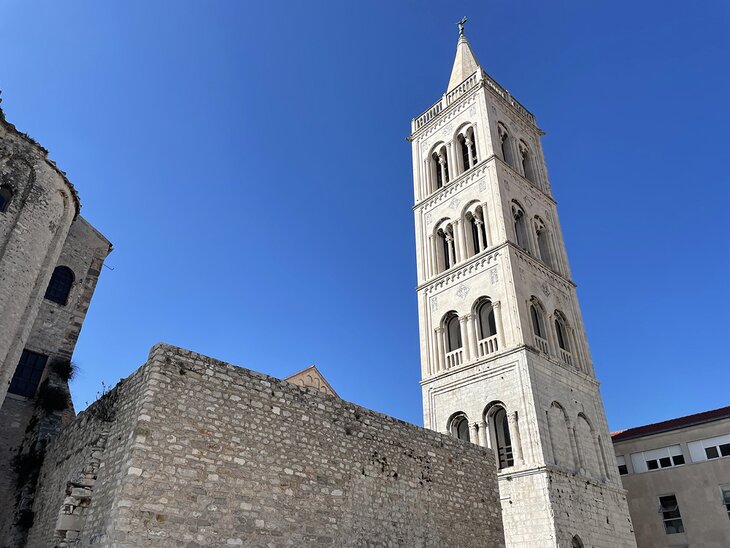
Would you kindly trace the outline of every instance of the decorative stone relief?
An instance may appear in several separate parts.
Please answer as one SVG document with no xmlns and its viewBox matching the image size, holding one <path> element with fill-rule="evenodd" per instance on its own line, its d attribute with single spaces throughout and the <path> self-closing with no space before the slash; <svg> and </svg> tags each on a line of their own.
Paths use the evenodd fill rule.
<svg viewBox="0 0 730 548">
<path fill-rule="evenodd" d="M 486 177 L 485 179 L 480 180 L 479 185 L 479 190 L 481 191 L 485 191 L 487 187 Z"/>
<path fill-rule="evenodd" d="M 431 310 L 435 310 L 438 306 L 438 300 L 437 296 L 432 296 L 430 299 L 430 304 Z"/>
<path fill-rule="evenodd" d="M 525 202 L 530 208 L 533 204 L 533 200 L 530 198 L 531 197 L 526 195 L 524 199 Z"/>
<path fill-rule="evenodd" d="M 547 283 L 543 283 L 542 286 L 542 291 L 545 296 L 548 297 L 551 295 L 551 292 L 549 287 Z"/>
<path fill-rule="evenodd" d="M 453 123 L 448 124 L 442 128 L 441 132 L 442 136 L 446 137 L 447 136 L 452 132 L 453 128 Z"/>
<path fill-rule="evenodd" d="M 477 111 L 476 106 L 474 105 L 470 107 L 469 111 L 469 115 L 473 117 L 474 116 L 476 115 Z"/>
<path fill-rule="evenodd" d="M 453 197 L 449 204 L 449 208 L 452 209 L 456 209 L 459 205 L 461 201 L 458 197 Z"/>
<path fill-rule="evenodd" d="M 467 285 L 463 284 L 457 289 L 457 290 L 456 294 L 459 299 L 464 300 L 470 291 L 470 289 Z"/>
<path fill-rule="evenodd" d="M 432 217 L 432 211 L 431 213 L 430 211 L 425 214 L 425 223 L 428 225 L 430 225 Z"/>
<path fill-rule="evenodd" d="M 497 284 L 499 280 L 499 276 L 498 271 L 496 267 L 490 269 L 489 274 L 490 278 L 490 282 L 493 286 Z"/>
</svg>

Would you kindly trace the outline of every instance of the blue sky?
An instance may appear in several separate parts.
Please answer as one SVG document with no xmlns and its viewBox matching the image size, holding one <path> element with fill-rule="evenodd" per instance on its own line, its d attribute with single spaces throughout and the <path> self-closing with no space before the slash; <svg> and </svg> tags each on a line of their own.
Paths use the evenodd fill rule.
<svg viewBox="0 0 730 548">
<path fill-rule="evenodd" d="M 74 356 L 81 369 L 71 388 L 78 408 L 93 400 L 102 383 L 113 384 L 143 363 L 151 345 L 162 340 L 281 378 L 315 362 L 343 398 L 421 424 L 410 146 L 405 140 L 411 121 L 443 94 L 453 61 L 459 17 L 468 15 L 467 35 L 484 68 L 534 113 L 546 133 L 543 144 L 610 426 L 617 429 L 726 405 L 730 376 L 725 342 L 729 332 L 728 164 L 730 5 L 722 1 L 582 2 L 421 2 L 223 1 L 33 2 L 5 0 L 0 6 L 0 87 L 7 119 L 41 142 L 78 188 L 85 216 L 114 243 Z"/>
</svg>

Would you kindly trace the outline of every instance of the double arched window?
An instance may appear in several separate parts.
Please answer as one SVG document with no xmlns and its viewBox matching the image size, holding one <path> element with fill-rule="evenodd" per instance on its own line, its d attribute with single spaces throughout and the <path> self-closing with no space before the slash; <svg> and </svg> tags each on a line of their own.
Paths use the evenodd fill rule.
<svg viewBox="0 0 730 548">
<path fill-rule="evenodd" d="M 456 140 L 459 148 L 462 172 L 469 170 L 477 164 L 477 152 L 473 126 L 467 126 L 464 130 L 459 133 Z"/>
<path fill-rule="evenodd" d="M 11 201 L 13 196 L 13 192 L 9 185 L 2 185 L 0 188 L 0 214 L 6 211 Z"/>
<path fill-rule="evenodd" d="M 469 255 L 473 256 L 487 249 L 488 245 L 487 230 L 485 222 L 486 217 L 483 205 L 477 205 L 469 208 L 464 217 L 466 222 L 467 230 L 465 235 L 467 239 Z"/>
<path fill-rule="evenodd" d="M 452 222 L 444 221 L 439 227 L 436 232 L 437 247 L 436 251 L 437 255 L 437 269 L 439 273 L 447 270 L 456 264 L 456 252 L 454 228 Z"/>
<path fill-rule="evenodd" d="M 450 180 L 448 155 L 446 145 L 441 144 L 434 149 L 431 155 L 431 172 L 433 184 L 432 192 L 441 188 Z"/>
<path fill-rule="evenodd" d="M 73 271 L 69 268 L 65 266 L 57 266 L 52 275 L 44 297 L 48 300 L 55 302 L 63 306 L 67 304 L 70 291 L 74 282 L 75 277 Z"/>
</svg>

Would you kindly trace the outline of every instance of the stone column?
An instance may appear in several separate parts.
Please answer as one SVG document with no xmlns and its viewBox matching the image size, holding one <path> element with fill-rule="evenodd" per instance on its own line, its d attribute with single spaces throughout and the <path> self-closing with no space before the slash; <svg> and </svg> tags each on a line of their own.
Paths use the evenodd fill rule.
<svg viewBox="0 0 730 548">
<path fill-rule="evenodd" d="M 455 232 L 457 232 L 457 239 L 459 243 L 459 262 L 466 260 L 467 256 L 466 243 L 465 241 L 466 237 L 464 225 L 463 221 L 460 219 L 455 222 Z"/>
<path fill-rule="evenodd" d="M 447 160 L 443 153 L 438 153 L 438 157 L 439 167 L 441 174 L 442 186 L 445 186 L 447 182 L 446 170 Z"/>
<path fill-rule="evenodd" d="M 472 140 L 467 136 L 465 136 L 465 139 L 464 143 L 467 149 L 467 156 L 469 161 L 469 165 L 465 166 L 465 170 L 469 169 L 475 165 L 476 163 L 476 159 L 472 157 L 472 150 L 471 146 L 472 144 Z"/>
<path fill-rule="evenodd" d="M 452 235 L 446 234 L 445 237 L 447 245 L 447 249 L 449 256 L 450 267 L 452 267 L 456 264 L 455 251 L 454 243 L 454 239 Z"/>
<path fill-rule="evenodd" d="M 499 348 L 499 350 L 503 350 L 506 346 L 506 340 L 502 316 L 501 301 L 493 301 L 492 306 L 494 311 L 496 328 L 497 328 L 497 337 Z"/>
<path fill-rule="evenodd" d="M 448 143 L 447 163 L 449 170 L 449 180 L 453 180 L 456 175 L 457 177 L 456 168 L 454 141 L 453 140 Z"/>
<path fill-rule="evenodd" d="M 485 229 L 484 224 L 482 221 L 475 217 L 474 222 L 477 227 L 478 239 L 478 243 L 479 249 L 474 251 L 477 253 L 485 250 L 487 248 L 484 244 L 485 239 L 484 234 Z"/>
<path fill-rule="evenodd" d="M 488 445 L 487 422 L 483 420 L 479 422 L 479 445 L 487 449 Z"/>
<path fill-rule="evenodd" d="M 462 349 L 464 356 L 464 363 L 471 361 L 470 337 L 468 331 L 468 319 L 467 315 L 459 317 L 461 335 L 462 339 Z"/>
<path fill-rule="evenodd" d="M 469 336 L 470 348 L 470 352 L 472 359 L 476 360 L 479 356 L 478 347 L 478 334 L 476 328 L 475 314 L 470 313 L 465 316 L 467 319 L 467 329 Z"/>
<path fill-rule="evenodd" d="M 455 219 L 452 223 L 453 236 L 454 240 L 454 245 L 455 257 L 456 263 L 460 263 L 463 259 L 462 250 L 462 243 L 461 224 L 460 219 Z"/>
<path fill-rule="evenodd" d="M 479 437 L 478 423 L 474 422 L 474 423 L 470 424 L 470 439 L 471 443 L 476 444 L 478 444 L 478 435 Z"/>
<path fill-rule="evenodd" d="M 483 226 L 483 230 L 484 229 L 488 246 L 493 244 L 494 242 L 488 220 L 489 220 L 489 215 L 487 214 L 488 210 L 488 205 L 486 202 L 481 204 Z"/>
<path fill-rule="evenodd" d="M 516 411 L 508 414 L 508 423 L 510 431 L 513 455 L 515 462 L 523 463 L 524 461 L 521 444 L 521 439 L 518 420 L 518 415 Z"/>
</svg>

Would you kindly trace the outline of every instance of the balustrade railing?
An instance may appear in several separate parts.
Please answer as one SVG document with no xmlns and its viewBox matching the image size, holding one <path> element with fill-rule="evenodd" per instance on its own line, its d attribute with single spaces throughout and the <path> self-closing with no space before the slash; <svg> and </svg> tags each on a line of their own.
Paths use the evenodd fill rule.
<svg viewBox="0 0 730 548">
<path fill-rule="evenodd" d="M 478 341 L 478 347 L 479 357 L 483 357 L 494 352 L 498 351 L 498 342 L 497 335 L 495 335 Z"/>
<path fill-rule="evenodd" d="M 535 344 L 543 353 L 548 354 L 549 354 L 549 349 L 547 340 L 539 336 L 535 335 Z"/>
<path fill-rule="evenodd" d="M 568 365 L 573 365 L 573 362 L 571 353 L 561 348 L 562 349 L 559 349 L 561 360 Z"/>
<path fill-rule="evenodd" d="M 477 85 L 480 81 L 484 81 L 486 85 L 501 97 L 521 114 L 533 123 L 536 123 L 534 115 L 512 97 L 510 93 L 485 72 L 479 69 L 452 90 L 444 95 L 433 105 L 422 114 L 413 120 L 412 130 L 415 131 L 421 128 L 438 115 L 444 109 Z"/>
<path fill-rule="evenodd" d="M 446 353 L 446 365 L 447 369 L 449 369 L 461 365 L 463 362 L 463 351 L 461 348 L 450 352 Z"/>
<path fill-rule="evenodd" d="M 514 464 L 514 460 L 513 453 L 511 444 L 506 446 L 498 448 L 499 466 L 500 469 L 513 466 Z"/>
</svg>

